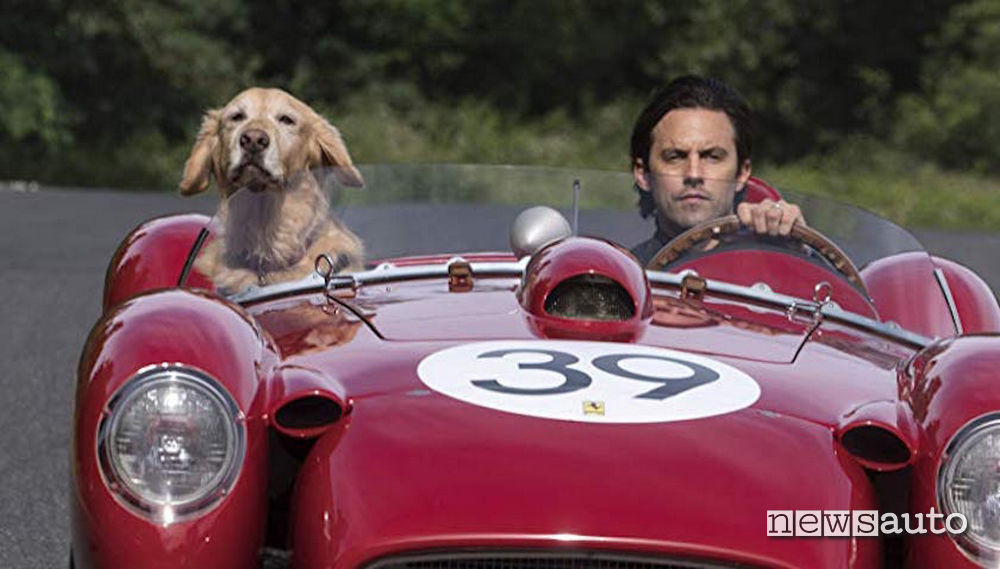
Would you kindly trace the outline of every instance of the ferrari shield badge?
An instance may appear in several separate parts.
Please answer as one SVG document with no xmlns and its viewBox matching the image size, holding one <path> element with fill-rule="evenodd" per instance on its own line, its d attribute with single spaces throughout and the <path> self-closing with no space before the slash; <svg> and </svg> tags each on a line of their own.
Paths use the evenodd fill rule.
<svg viewBox="0 0 1000 569">
<path fill-rule="evenodd" d="M 549 419 L 604 423 L 655 423 L 706 418 L 740 410 L 752 405 L 760 397 L 760 387 L 755 380 L 740 370 L 710 358 L 667 349 L 628 344 L 574 341 L 527 340 L 482 342 L 460 345 L 430 354 L 419 363 L 417 371 L 421 381 L 434 391 L 468 403 L 501 411 Z"/>
</svg>

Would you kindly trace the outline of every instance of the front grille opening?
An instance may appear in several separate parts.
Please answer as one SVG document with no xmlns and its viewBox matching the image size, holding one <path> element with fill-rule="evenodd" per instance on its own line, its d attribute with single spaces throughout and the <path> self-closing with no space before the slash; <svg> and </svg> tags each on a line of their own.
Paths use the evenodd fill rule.
<svg viewBox="0 0 1000 569">
<path fill-rule="evenodd" d="M 392 557 L 380 560 L 368 565 L 365 569 L 729 569 L 748 566 L 707 561 L 671 558 L 648 557 L 635 555 L 591 552 L 555 552 L 526 551 L 522 552 L 459 552 Z"/>
<path fill-rule="evenodd" d="M 557 285 L 546 299 L 544 309 L 548 314 L 569 319 L 605 321 L 623 321 L 631 319 L 635 314 L 634 301 L 624 287 L 617 282 L 605 276 L 588 274 L 569 278 Z"/>
</svg>

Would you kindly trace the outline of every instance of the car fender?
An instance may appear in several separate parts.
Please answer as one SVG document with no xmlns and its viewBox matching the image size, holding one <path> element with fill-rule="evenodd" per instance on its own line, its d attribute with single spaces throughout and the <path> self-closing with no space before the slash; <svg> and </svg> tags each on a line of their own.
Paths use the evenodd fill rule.
<svg viewBox="0 0 1000 569">
<path fill-rule="evenodd" d="M 72 451 L 71 507 L 73 514 L 73 545 L 76 567 L 172 567 L 244 568 L 256 563 L 265 531 L 268 449 L 265 384 L 279 360 L 269 338 L 239 307 L 206 293 L 175 289 L 138 295 L 114 307 L 96 324 L 89 337 L 79 365 Z M 186 365 L 209 375 L 230 394 L 246 421 L 246 456 L 231 490 L 220 502 L 202 514 L 170 524 L 158 524 L 120 504 L 102 477 L 97 450 L 97 437 L 110 398 L 140 370 L 161 363 Z"/>
<path fill-rule="evenodd" d="M 1000 408 L 1000 386 L 997 375 L 1000 364 L 1000 335 L 980 335 L 941 340 L 929 346 L 915 356 L 904 371 L 901 383 L 901 396 L 910 406 L 923 434 L 923 439 L 914 461 L 909 511 L 915 513 L 942 512 L 937 495 L 937 480 L 943 454 L 954 435 L 968 422 Z M 908 544 L 908 567 L 976 567 L 947 535 L 927 534 L 911 537 Z"/>
<path fill-rule="evenodd" d="M 924 251 L 897 254 L 874 261 L 863 268 L 860 273 L 868 289 L 880 319 L 897 323 L 904 329 L 930 337 L 951 337 L 957 334 L 945 296 L 935 278 L 932 258 Z"/>
<path fill-rule="evenodd" d="M 955 309 L 955 317 L 960 327 L 959 332 L 966 334 L 990 332 L 1000 332 L 1000 306 L 988 284 L 969 268 L 950 260 L 937 257 L 932 257 L 935 268 L 945 278 L 942 287 L 947 287 L 947 293 L 951 296 Z"/>
<path fill-rule="evenodd" d="M 106 271 L 103 301 L 104 312 L 125 300 L 146 291 L 178 286 L 183 269 L 201 231 L 209 225 L 210 217 L 199 214 L 183 214 L 160 217 L 145 221 L 132 230 L 121 243 L 112 258 Z M 192 273 L 191 286 L 210 288 L 210 283 L 199 275 Z"/>
</svg>

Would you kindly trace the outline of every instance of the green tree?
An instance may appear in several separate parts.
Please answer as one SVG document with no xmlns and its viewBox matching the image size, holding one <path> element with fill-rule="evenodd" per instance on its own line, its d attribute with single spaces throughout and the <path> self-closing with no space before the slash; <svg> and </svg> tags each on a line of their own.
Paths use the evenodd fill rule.
<svg viewBox="0 0 1000 569">
<path fill-rule="evenodd" d="M 155 2 L 124 0 L 79 3 L 66 0 L 11 1 L 0 7 L 0 54 L 17 54 L 0 57 L 0 100 L 6 109 L 19 109 L 0 135 L 4 176 L 29 176 L 55 182 L 124 185 L 155 183 L 176 176 L 179 158 L 174 142 L 193 131 L 197 118 L 191 114 L 227 98 L 240 85 L 252 82 L 254 67 L 242 50 L 233 49 L 227 38 L 242 25 L 240 3 L 230 0 Z M 26 135 L 37 137 L 37 143 L 25 144 Z M 27 127 L 20 117 L 31 117 Z"/>
<path fill-rule="evenodd" d="M 894 134 L 899 144 L 923 157 L 947 167 L 996 173 L 1000 171 L 1000 159 L 996 150 L 1000 145 L 1000 3 L 990 0 L 976 0 L 956 6 L 951 12 L 940 32 L 929 42 L 932 52 L 923 64 L 922 91 L 902 97 L 898 106 Z"/>
</svg>

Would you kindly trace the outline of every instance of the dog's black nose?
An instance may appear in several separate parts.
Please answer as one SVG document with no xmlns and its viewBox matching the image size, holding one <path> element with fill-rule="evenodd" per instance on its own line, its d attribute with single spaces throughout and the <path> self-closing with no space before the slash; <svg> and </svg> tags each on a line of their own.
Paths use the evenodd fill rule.
<svg viewBox="0 0 1000 569">
<path fill-rule="evenodd" d="M 269 137 L 263 130 L 257 129 L 249 129 L 241 135 L 239 140 L 241 148 L 249 152 L 260 152 L 266 149 L 269 145 Z"/>
</svg>

